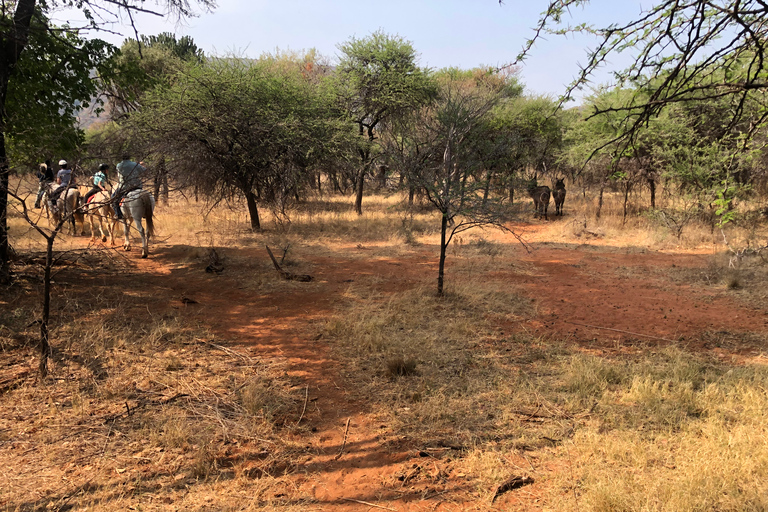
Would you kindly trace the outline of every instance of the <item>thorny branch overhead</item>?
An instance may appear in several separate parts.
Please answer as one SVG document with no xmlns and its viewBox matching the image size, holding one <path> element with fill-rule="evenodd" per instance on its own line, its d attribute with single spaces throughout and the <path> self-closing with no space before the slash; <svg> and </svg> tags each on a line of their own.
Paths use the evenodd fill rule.
<svg viewBox="0 0 768 512">
<path fill-rule="evenodd" d="M 536 42 L 547 34 L 587 33 L 595 35 L 598 40 L 596 47 L 587 53 L 587 61 L 563 95 L 561 105 L 589 83 L 597 69 L 604 65 L 610 55 L 627 51 L 633 52 L 632 64 L 626 69 L 613 73 L 618 86 L 629 85 L 635 91 L 629 102 L 618 106 L 596 107 L 591 116 L 613 111 L 627 114 L 620 135 L 609 143 L 628 147 L 643 127 L 665 107 L 673 103 L 719 99 L 731 100 L 730 117 L 724 121 L 729 130 L 740 125 L 749 127 L 743 130 L 745 145 L 758 127 L 766 122 L 765 114 L 749 120 L 745 105 L 748 100 L 757 102 L 763 111 L 768 110 L 765 94 L 768 89 L 768 74 L 766 70 L 768 31 L 768 3 L 763 0 L 657 0 L 652 7 L 640 13 L 630 22 L 599 28 L 586 24 L 572 26 L 564 24 L 563 18 L 576 7 L 586 7 L 590 0 L 551 0 L 543 11 L 532 36 L 525 44 L 515 63 L 523 61 L 531 52 Z"/>
</svg>

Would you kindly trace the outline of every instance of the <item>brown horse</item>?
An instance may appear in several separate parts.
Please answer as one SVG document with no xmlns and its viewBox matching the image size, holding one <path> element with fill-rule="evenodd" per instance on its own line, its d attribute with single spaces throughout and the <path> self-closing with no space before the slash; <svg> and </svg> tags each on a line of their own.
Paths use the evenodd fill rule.
<svg viewBox="0 0 768 512">
<path fill-rule="evenodd" d="M 556 209 L 556 216 L 562 216 L 562 209 L 566 195 L 566 191 L 563 179 L 558 179 L 555 184 L 553 193 L 553 197 Z"/>
</svg>

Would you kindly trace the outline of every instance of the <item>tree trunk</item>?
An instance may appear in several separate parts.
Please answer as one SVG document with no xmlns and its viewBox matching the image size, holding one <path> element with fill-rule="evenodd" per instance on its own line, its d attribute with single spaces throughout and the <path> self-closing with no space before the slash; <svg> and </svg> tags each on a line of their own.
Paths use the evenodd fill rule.
<svg viewBox="0 0 768 512">
<path fill-rule="evenodd" d="M 623 220 L 622 225 L 625 225 L 628 211 L 628 199 L 631 189 L 631 182 L 627 181 L 624 186 L 624 190 L 623 213 Z"/>
<path fill-rule="evenodd" d="M 604 180 L 601 184 L 599 194 L 598 207 L 596 213 L 596 219 L 599 219 L 601 215 L 601 212 L 603 204 L 605 182 Z"/>
<path fill-rule="evenodd" d="M 7 159 L 5 126 L 6 122 L 6 104 L 9 81 L 13 73 L 21 53 L 27 44 L 32 16 L 36 7 L 36 0 L 18 0 L 11 25 L 6 18 L 0 37 L 0 283 L 10 283 L 10 249 L 8 235 L 7 213 L 9 178 L 9 163 Z"/>
<path fill-rule="evenodd" d="M 356 194 L 354 206 L 355 211 L 358 215 L 362 215 L 362 202 L 364 189 L 365 175 L 367 174 L 368 164 L 365 164 L 359 174 L 358 174 L 356 186 Z"/>
<path fill-rule="evenodd" d="M 493 176 L 493 172 L 490 170 L 488 170 L 487 174 L 482 203 L 482 208 L 486 208 L 490 190 L 491 183 Z"/>
<path fill-rule="evenodd" d="M 47 364 L 51 350 L 49 340 L 50 300 L 51 290 L 51 275 L 53 260 L 53 248 L 56 234 L 55 230 L 53 234 L 47 237 L 46 252 L 46 260 L 44 272 L 43 307 L 40 328 L 39 355 L 39 362 L 38 369 L 41 378 L 45 378 L 48 373 L 48 368 Z"/>
<path fill-rule="evenodd" d="M 650 196 L 651 208 L 654 209 L 656 208 L 656 186 L 655 181 L 652 176 L 648 178 L 648 183 L 650 191 Z"/>
<path fill-rule="evenodd" d="M 153 194 L 157 201 L 159 202 L 160 198 L 161 178 L 159 172 L 159 166 L 154 178 Z"/>
<path fill-rule="evenodd" d="M 444 272 L 446 253 L 446 235 L 448 223 L 448 219 L 446 213 L 443 213 L 441 223 L 441 235 L 440 252 L 438 278 L 437 291 L 438 296 L 443 296 L 444 292 Z"/>
<path fill-rule="evenodd" d="M 0 131 L 0 284 L 9 284 L 11 280 L 10 261 L 10 249 L 8 237 L 7 212 L 9 179 L 9 168 L 6 157 L 4 133 Z"/>
<path fill-rule="evenodd" d="M 251 191 L 247 191 L 245 194 L 250 217 L 251 225 L 252 230 L 256 231 L 260 231 L 260 222 L 258 209 L 257 202 L 255 194 Z"/>
</svg>

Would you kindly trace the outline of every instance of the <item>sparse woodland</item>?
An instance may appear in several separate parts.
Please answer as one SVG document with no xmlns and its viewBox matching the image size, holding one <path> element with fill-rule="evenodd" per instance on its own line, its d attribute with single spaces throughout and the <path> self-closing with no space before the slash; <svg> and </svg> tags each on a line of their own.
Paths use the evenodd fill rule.
<svg viewBox="0 0 768 512">
<path fill-rule="evenodd" d="M 637 60 L 612 86 L 593 89 L 580 106 L 527 91 L 517 68 L 425 69 L 411 41 L 381 31 L 340 42 L 338 61 L 312 51 L 268 53 L 257 59 L 205 55 L 189 37 L 141 36 L 117 48 L 50 26 L 46 5 L 3 4 L 3 46 L 8 51 L 12 33 L 26 45 L 0 66 L 3 112 L 0 254 L 3 263 L 0 316 L 0 510 L 418 510 L 764 510 L 768 508 L 767 280 L 768 204 L 766 5 L 759 1 L 658 1 L 641 19 L 619 27 L 568 27 L 563 16 L 585 0 L 549 1 L 522 59 L 538 38 L 582 29 L 603 38 L 570 92 L 585 84 L 594 69 L 620 48 L 635 48 Z M 157 234 L 147 260 L 67 232 L 33 208 L 38 163 L 67 156 L 83 181 L 100 162 L 114 164 L 125 151 L 143 161 L 151 173 L 145 186 L 157 196 Z M 529 189 L 565 182 L 564 214 L 535 219 Z M 63 84 L 30 109 L 23 107 L 62 62 L 77 62 Z M 87 127 L 74 121 L 83 100 L 97 107 Z M 49 112 L 60 138 L 33 121 Z M 190 14 L 188 2 L 170 2 L 181 16 Z"/>
</svg>

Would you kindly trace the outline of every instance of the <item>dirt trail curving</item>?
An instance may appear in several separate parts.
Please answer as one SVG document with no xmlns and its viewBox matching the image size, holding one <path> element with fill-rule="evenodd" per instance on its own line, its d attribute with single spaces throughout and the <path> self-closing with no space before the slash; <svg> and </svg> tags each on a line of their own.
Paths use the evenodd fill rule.
<svg viewBox="0 0 768 512">
<path fill-rule="evenodd" d="M 438 465 L 429 466 L 415 447 L 401 447 L 386 436 L 365 402 L 355 398 L 327 344 L 315 336 L 315 323 L 333 315 L 348 286 L 361 276 L 377 276 L 382 289 L 399 290 L 423 281 L 424 262 L 434 259 L 435 247 L 416 248 L 409 260 L 392 261 L 390 265 L 359 258 L 340 261 L 302 255 L 313 265 L 315 282 L 300 294 L 287 290 L 266 294 L 241 287 L 235 272 L 218 275 L 206 274 L 202 268 L 179 268 L 169 247 L 155 246 L 149 260 L 136 262 L 140 276 L 133 284 L 154 286 L 157 302 L 184 311 L 187 320 L 201 322 L 229 345 L 263 358 L 280 358 L 288 363 L 288 374 L 303 379 L 308 391 L 306 422 L 313 429 L 311 438 L 299 440 L 307 446 L 307 455 L 296 470 L 295 485 L 314 500 L 313 510 L 345 511 L 374 510 L 371 504 L 397 511 L 488 510 L 488 501 L 476 502 L 460 478 L 449 477 L 440 488 L 430 489 L 392 486 L 397 477 L 416 467 L 440 472 Z M 599 246 L 534 244 L 535 252 L 527 253 L 518 246 L 515 257 L 524 262 L 529 270 L 523 274 L 498 271 L 493 277 L 513 283 L 537 302 L 537 316 L 514 328 L 576 342 L 588 350 L 638 350 L 649 346 L 675 342 L 705 345 L 701 333 L 731 332 L 765 330 L 768 324 L 766 312 L 750 310 L 716 291 L 707 292 L 672 279 L 675 268 L 707 266 L 703 256 L 631 251 Z M 533 501 L 521 502 L 512 494 L 497 501 L 496 508 L 513 505 L 519 510 L 538 509 Z M 536 496 L 536 483 L 526 495 Z M 739 353 L 740 347 L 727 347 L 731 353 Z"/>
</svg>

